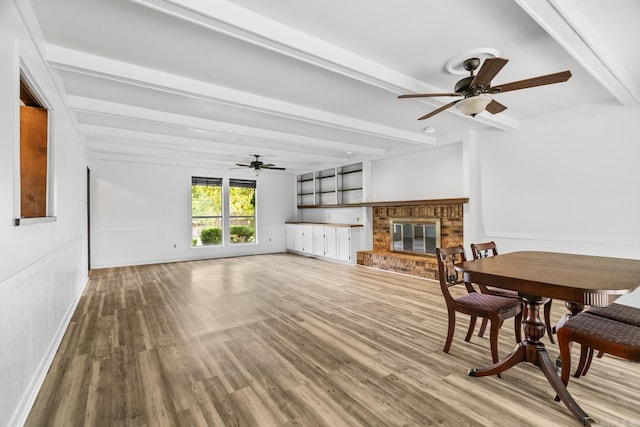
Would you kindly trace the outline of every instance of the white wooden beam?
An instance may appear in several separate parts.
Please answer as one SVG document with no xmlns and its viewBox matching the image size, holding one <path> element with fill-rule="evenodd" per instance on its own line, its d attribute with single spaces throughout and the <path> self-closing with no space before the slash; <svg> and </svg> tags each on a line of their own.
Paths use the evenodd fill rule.
<svg viewBox="0 0 640 427">
<path fill-rule="evenodd" d="M 637 82 L 626 69 L 619 58 L 611 51 L 580 8 L 579 4 L 573 0 L 515 0 L 522 8 L 570 54 L 625 107 L 640 102 L 640 88 Z M 615 7 L 608 3 L 603 2 L 603 7 Z"/>
<path fill-rule="evenodd" d="M 247 42 L 313 65 L 389 91 L 396 95 L 406 93 L 448 92 L 385 66 L 337 46 L 225 0 L 129 0 L 136 3 L 200 26 Z M 472 119 L 451 108 L 447 114 L 457 114 L 465 119 L 479 121 L 502 130 L 513 130 L 519 128 L 519 122 L 506 114 L 494 115 Z M 438 107 L 443 105 L 449 101 L 432 98 L 421 100 L 426 103 Z"/>
<path fill-rule="evenodd" d="M 229 155 L 229 161 L 238 162 L 251 153 L 260 153 L 266 151 L 272 156 L 278 156 L 293 165 L 297 161 L 312 163 L 324 162 L 336 164 L 348 164 L 348 157 L 320 155 L 313 153 L 296 152 L 289 150 L 280 150 L 257 145 L 246 145 L 223 143 L 198 139 L 124 129 L 95 125 L 79 124 L 79 130 L 85 137 L 87 141 L 101 141 L 124 146 L 134 146 L 157 147 L 169 150 L 188 152 L 192 154 L 197 153 L 211 155 Z"/>
<path fill-rule="evenodd" d="M 103 78 L 189 97 L 238 107 L 287 118 L 321 125 L 352 132 L 414 144 L 435 144 L 435 139 L 429 136 L 352 118 L 300 105 L 242 91 L 153 69 L 49 44 L 46 49 L 48 63 L 53 67 Z"/>
<path fill-rule="evenodd" d="M 90 98 L 75 96 L 67 96 L 67 106 L 74 111 L 93 113 L 103 115 L 127 118 L 149 122 L 208 131 L 218 133 L 236 135 L 270 141 L 279 141 L 307 146 L 319 147 L 325 150 L 336 150 L 344 153 L 350 152 L 382 157 L 387 153 L 385 149 L 298 135 L 258 128 L 216 121 L 190 116 L 166 112 Z"/>
</svg>

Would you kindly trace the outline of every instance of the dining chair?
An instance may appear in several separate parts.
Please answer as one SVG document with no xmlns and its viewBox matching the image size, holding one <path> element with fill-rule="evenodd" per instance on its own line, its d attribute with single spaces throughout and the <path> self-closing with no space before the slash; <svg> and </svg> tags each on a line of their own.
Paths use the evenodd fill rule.
<svg viewBox="0 0 640 427">
<path fill-rule="evenodd" d="M 630 361 L 640 361 L 640 326 L 619 321 L 586 312 L 582 312 L 573 316 L 558 329 L 557 335 L 562 367 L 561 379 L 566 386 L 568 384 L 571 366 L 571 342 L 579 343 L 584 348 L 596 349 Z"/>
<path fill-rule="evenodd" d="M 640 328 L 640 308 L 617 303 L 613 303 L 605 307 L 592 307 L 587 310 L 586 313 L 610 319 L 635 326 Z M 593 348 L 586 345 L 581 345 L 581 351 L 579 363 L 573 376 L 576 378 L 586 375 L 590 367 L 595 350 L 598 350 L 597 358 L 602 358 L 605 353 L 602 349 Z"/>
<path fill-rule="evenodd" d="M 471 246 L 472 255 L 474 260 L 498 255 L 497 245 L 492 241 L 484 243 L 472 243 Z M 483 285 L 478 284 L 479 288 L 482 293 L 487 294 L 513 298 L 521 299 L 516 291 Z M 547 299 L 544 304 L 544 319 L 546 326 L 547 334 L 551 342 L 555 344 L 554 336 L 550 318 L 552 299 Z M 487 320 L 485 317 L 482 321 L 478 334 L 479 337 L 483 337 L 487 326 Z M 526 305 L 523 305 L 523 318 L 526 318 Z"/>
<path fill-rule="evenodd" d="M 467 260 L 463 246 L 459 246 L 444 248 L 436 248 L 436 253 L 438 264 L 438 275 L 441 289 L 447 306 L 448 318 L 448 329 L 444 352 L 448 353 L 451 346 L 455 329 L 456 312 L 467 314 L 471 318 L 465 341 L 469 343 L 475 327 L 477 317 L 488 318 L 491 322 L 489 339 L 493 363 L 497 363 L 499 359 L 498 354 L 498 337 L 500 326 L 504 320 L 514 317 L 516 342 L 521 342 L 521 324 L 522 308 L 520 300 L 494 295 L 480 293 L 475 290 L 471 283 L 465 282 L 461 279 L 459 272 L 455 270 L 454 265 Z M 466 287 L 466 293 L 460 296 L 452 294 L 449 290 L 455 286 L 462 286 Z"/>
</svg>

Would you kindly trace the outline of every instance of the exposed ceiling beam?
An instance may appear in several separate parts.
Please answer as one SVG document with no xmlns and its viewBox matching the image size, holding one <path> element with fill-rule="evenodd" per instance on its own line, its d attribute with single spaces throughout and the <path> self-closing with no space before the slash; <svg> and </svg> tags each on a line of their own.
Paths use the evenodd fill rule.
<svg viewBox="0 0 640 427">
<path fill-rule="evenodd" d="M 94 125 L 80 124 L 79 129 L 88 141 L 100 141 L 123 146 L 134 146 L 157 147 L 171 150 L 195 153 L 217 155 L 221 154 L 228 155 L 228 162 L 240 162 L 251 153 L 259 153 L 267 151 L 270 156 L 277 156 L 289 162 L 289 166 L 294 167 L 296 162 L 316 163 L 321 162 L 340 164 L 348 164 L 347 156 L 342 157 L 322 155 L 311 153 L 302 153 L 289 150 L 280 150 L 256 145 L 252 146 L 214 142 L 193 138 L 179 137 L 172 135 L 145 132 Z"/>
<path fill-rule="evenodd" d="M 521 7 L 571 55 L 625 107 L 640 102 L 640 87 L 631 74 L 627 71 L 622 62 L 611 50 L 601 38 L 589 20 L 583 13 L 578 3 L 572 0 L 515 0 Z M 615 7 L 607 3 L 607 7 Z"/>
<path fill-rule="evenodd" d="M 91 140 L 87 142 L 89 149 L 89 155 L 90 159 L 122 162 L 156 164 L 176 166 L 187 166 L 192 169 L 200 167 L 209 170 L 213 169 L 220 170 L 236 170 L 241 174 L 243 169 L 235 167 L 234 163 L 238 161 L 246 163 L 251 159 L 230 159 L 214 155 L 204 155 L 186 150 L 180 155 L 175 155 L 175 150 L 166 150 L 150 144 L 138 144 L 129 146 L 125 151 L 121 149 L 122 140 L 115 143 L 97 140 Z M 286 171 L 269 171 L 269 173 L 288 174 L 302 173 L 331 167 L 332 164 L 299 162 L 291 164 L 277 160 L 278 166 L 286 167 Z M 114 148 L 116 144 L 120 146 Z"/>
<path fill-rule="evenodd" d="M 88 142 L 89 152 L 89 158 L 96 160 L 102 160 L 123 162 L 167 165 L 174 166 L 187 166 L 191 168 L 200 167 L 209 169 L 213 168 L 222 170 L 225 169 L 231 169 L 229 163 L 222 161 L 215 156 L 208 156 L 189 154 L 178 156 L 172 155 L 164 150 L 149 147 L 133 146 L 125 152 L 113 150 L 110 143 L 96 141 Z M 284 173 L 290 173 L 289 170 Z"/>
<path fill-rule="evenodd" d="M 389 91 L 397 95 L 406 93 L 447 92 L 337 46 L 261 15 L 225 0 L 129 0 L 131 1 L 175 17 L 262 47 L 348 77 Z M 514 130 L 519 128 L 519 122 L 505 114 L 471 118 L 451 108 L 448 113 L 457 114 L 470 120 L 475 120 L 503 130 Z M 437 107 L 444 106 L 448 101 L 433 98 L 421 101 Z"/>
<path fill-rule="evenodd" d="M 266 97 L 153 69 L 53 45 L 47 45 L 47 60 L 52 67 L 167 92 L 251 110 L 292 119 L 321 125 L 362 134 L 415 144 L 435 144 L 435 139 L 429 136 L 373 123 Z"/>
<path fill-rule="evenodd" d="M 67 96 L 67 102 L 68 108 L 74 111 L 85 112 L 163 124 L 184 128 L 195 129 L 230 135 L 239 135 L 250 138 L 271 141 L 279 141 L 308 146 L 317 146 L 342 152 L 349 152 L 382 157 L 387 153 L 385 149 L 292 134 L 276 131 L 228 123 L 139 107 L 78 96 Z"/>
</svg>

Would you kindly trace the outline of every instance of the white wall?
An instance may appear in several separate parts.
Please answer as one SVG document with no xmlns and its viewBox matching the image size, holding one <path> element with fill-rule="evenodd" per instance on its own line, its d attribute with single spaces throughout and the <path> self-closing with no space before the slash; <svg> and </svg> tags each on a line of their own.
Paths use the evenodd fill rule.
<svg viewBox="0 0 640 427">
<path fill-rule="evenodd" d="M 599 113 L 573 120 L 557 121 L 553 124 L 524 123 L 521 130 L 509 132 L 470 133 L 462 142 L 417 154 L 373 162 L 373 201 L 470 197 L 469 203 L 465 210 L 465 245 L 475 241 L 495 240 L 502 252 L 521 250 L 542 250 L 640 259 L 640 173 L 637 165 L 640 154 L 637 125 L 640 115 L 640 106 L 626 107 L 603 107 Z"/>
<path fill-rule="evenodd" d="M 0 1 L 0 242 L 0 364 L 0 426 L 21 425 L 25 419 L 68 323 L 87 278 L 86 205 L 86 153 L 36 45 L 42 42 L 41 36 L 26 2 L 20 2 L 22 16 L 11 1 Z M 18 152 L 19 148 L 19 77 L 20 59 L 26 65 L 52 109 L 50 139 L 52 147 L 51 159 L 54 165 L 55 222 L 28 225 L 14 226 L 13 219 L 19 211 L 16 205 L 19 174 Z"/>
<path fill-rule="evenodd" d="M 257 243 L 209 247 L 191 247 L 191 218 L 190 214 L 191 176 L 206 176 L 228 178 L 252 179 L 253 175 L 247 170 L 236 171 L 194 168 L 101 160 L 91 162 L 92 184 L 92 268 L 97 268 L 244 255 L 285 251 L 285 221 L 295 218 L 295 176 L 266 172 L 257 177 Z"/>
<path fill-rule="evenodd" d="M 535 126 L 515 132 L 479 138 L 477 145 L 480 213 L 478 219 L 478 240 L 492 239 L 497 241 L 503 252 L 526 249 L 547 250 L 640 259 L 640 188 L 638 124 L 640 117 L 640 106 L 635 106 L 547 126 Z"/>
<path fill-rule="evenodd" d="M 454 198 L 463 197 L 462 146 L 461 142 L 434 149 L 430 149 L 420 153 L 372 162 L 372 201 L 392 201 Z"/>
</svg>

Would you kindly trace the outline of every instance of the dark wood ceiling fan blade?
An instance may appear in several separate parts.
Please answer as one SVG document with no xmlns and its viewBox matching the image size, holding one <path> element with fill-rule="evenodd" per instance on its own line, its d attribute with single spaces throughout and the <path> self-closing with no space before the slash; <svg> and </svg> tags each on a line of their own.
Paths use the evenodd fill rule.
<svg viewBox="0 0 640 427">
<path fill-rule="evenodd" d="M 536 77 L 495 86 L 491 88 L 491 93 L 501 93 L 516 90 L 545 85 L 559 83 L 567 81 L 572 75 L 569 70 L 561 72 L 555 73 Z"/>
<path fill-rule="evenodd" d="M 433 111 L 419 118 L 418 120 L 423 120 L 433 116 L 453 106 L 457 103 L 461 101 L 462 100 L 457 100 L 452 102 L 451 102 Z"/>
<path fill-rule="evenodd" d="M 251 165 L 250 164 L 236 163 L 234 163 L 238 166 L 243 167 L 251 167 Z"/>
<path fill-rule="evenodd" d="M 476 86 L 481 86 L 488 87 L 491 81 L 499 72 L 506 64 L 510 60 L 503 58 L 499 58 L 487 58 L 484 62 L 482 66 L 473 80 L 470 85 L 471 87 Z"/>
<path fill-rule="evenodd" d="M 492 100 L 487 106 L 485 110 L 492 114 L 496 114 L 501 112 L 507 109 L 507 107 L 500 103 L 495 100 Z"/>
<path fill-rule="evenodd" d="M 397 99 L 415 98 L 424 97 L 435 97 L 456 96 L 462 96 L 461 94 L 457 93 L 432 93 L 430 94 L 411 94 L 399 95 Z"/>
<path fill-rule="evenodd" d="M 281 170 L 286 170 L 286 168 L 282 167 L 277 167 L 273 165 L 263 165 L 262 168 L 264 169 Z"/>
</svg>

